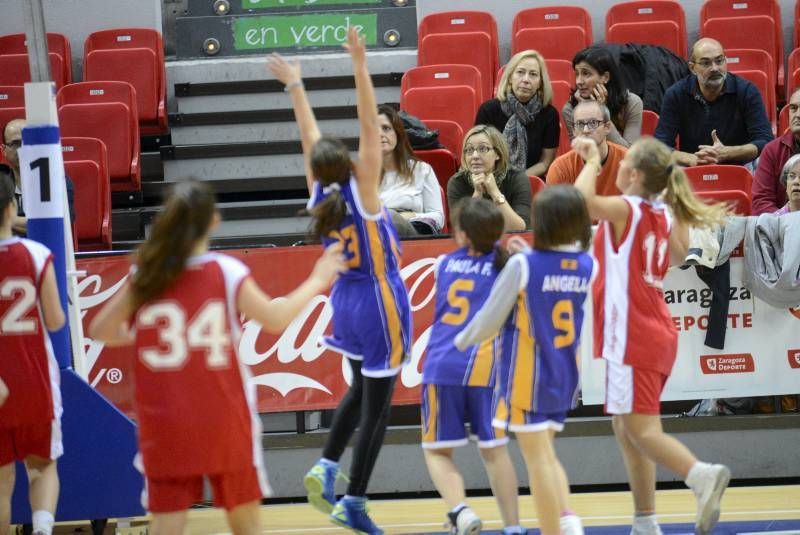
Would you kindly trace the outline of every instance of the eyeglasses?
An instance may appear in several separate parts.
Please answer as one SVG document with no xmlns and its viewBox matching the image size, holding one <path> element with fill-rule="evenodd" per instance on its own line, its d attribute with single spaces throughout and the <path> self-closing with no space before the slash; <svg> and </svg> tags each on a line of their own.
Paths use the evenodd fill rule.
<svg viewBox="0 0 800 535">
<path fill-rule="evenodd" d="M 786 174 L 786 180 L 787 182 L 791 182 L 800 178 L 800 174 L 792 172 Z"/>
<path fill-rule="evenodd" d="M 722 55 L 712 59 L 706 58 L 702 58 L 695 62 L 692 62 L 704 69 L 710 68 L 712 65 L 721 66 L 726 63 L 727 59 L 724 55 Z"/>
<path fill-rule="evenodd" d="M 574 126 L 575 130 L 580 131 L 584 131 L 588 127 L 589 131 L 593 131 L 603 124 L 605 121 L 594 119 L 584 121 L 575 121 Z"/>
<path fill-rule="evenodd" d="M 13 140 L 5 144 L 6 147 L 12 149 L 18 149 L 22 146 L 22 141 L 20 140 Z"/>
<path fill-rule="evenodd" d="M 484 155 L 495 149 L 491 146 L 485 145 L 480 145 L 476 147 L 468 146 L 464 147 L 463 152 L 465 156 L 471 156 L 476 150 L 480 155 Z"/>
</svg>

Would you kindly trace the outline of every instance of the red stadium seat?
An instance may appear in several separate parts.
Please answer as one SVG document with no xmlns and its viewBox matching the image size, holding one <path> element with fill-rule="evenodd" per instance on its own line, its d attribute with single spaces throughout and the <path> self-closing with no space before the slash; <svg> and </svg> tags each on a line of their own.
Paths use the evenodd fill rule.
<svg viewBox="0 0 800 535">
<path fill-rule="evenodd" d="M 606 41 L 617 43 L 634 42 L 664 46 L 670 49 L 679 56 L 683 58 L 687 57 L 687 35 L 684 11 L 679 2 L 672 0 L 639 0 L 641 1 L 624 2 L 611 6 L 606 15 Z"/>
<path fill-rule="evenodd" d="M 786 71 L 786 97 L 787 101 L 790 99 L 791 95 L 796 89 L 800 87 L 800 48 L 797 48 L 790 53 Z"/>
<path fill-rule="evenodd" d="M 5 85 L 17 85 L 21 86 L 31 81 L 29 58 L 27 54 L 5 54 L 0 56 L 0 84 Z M 50 52 L 49 56 L 51 68 L 51 74 L 57 90 L 65 85 L 63 74 L 65 68 L 62 57 L 56 54 Z"/>
<path fill-rule="evenodd" d="M 481 74 L 480 100 L 488 99 L 492 93 L 494 85 L 494 75 L 498 66 L 497 53 L 491 49 L 490 40 L 488 34 L 481 32 L 438 34 L 430 34 L 421 39 L 418 50 L 418 65 L 425 66 L 460 63 L 475 66 Z M 465 54 L 464 50 L 470 50 L 469 54 Z"/>
<path fill-rule="evenodd" d="M 643 110 L 642 115 L 642 119 L 641 136 L 653 136 L 656 129 L 659 118 L 658 114 L 650 110 Z"/>
<path fill-rule="evenodd" d="M 158 134 L 167 130 L 166 96 L 166 78 L 161 35 L 156 30 L 139 28 L 123 28 L 94 32 L 86 39 L 84 51 L 84 81 L 125 81 L 133 85 L 136 90 L 140 127 L 142 134 Z"/>
<path fill-rule="evenodd" d="M 7 108 L 24 108 L 25 101 L 24 100 L 24 87 L 20 85 L 13 85 L 11 86 L 0 86 L 0 109 Z"/>
<path fill-rule="evenodd" d="M 772 58 L 766 51 L 757 49 L 726 49 L 725 53 L 727 60 L 728 71 L 736 73 L 740 71 L 751 70 L 759 70 L 764 72 L 768 77 L 768 83 L 774 87 L 777 82 L 775 76 L 775 64 Z"/>
<path fill-rule="evenodd" d="M 706 0 L 701 8 L 700 19 L 701 35 L 716 38 L 722 42 L 725 48 L 757 48 L 766 50 L 775 61 L 778 96 L 784 96 L 784 47 L 780 5 L 774 0 L 751 0 L 740 2 L 729 0 Z M 729 18 L 746 19 L 754 22 L 731 21 L 727 33 L 731 34 L 744 42 L 727 42 L 718 38 L 715 34 L 721 32 L 728 37 L 724 28 L 719 28 L 712 34 L 706 32 L 705 27 L 706 23 L 715 18 Z M 764 46 L 751 46 L 746 43 L 755 41 L 761 43 L 761 38 L 767 35 L 765 31 L 771 36 L 773 45 L 768 48 Z M 754 21 L 762 17 L 766 17 L 772 20 L 771 30 L 766 30 L 766 20 Z M 722 22 L 722 26 L 729 24 Z"/>
<path fill-rule="evenodd" d="M 410 89 L 417 88 L 452 86 L 467 86 L 474 89 L 479 104 L 483 102 L 482 87 L 482 76 L 479 70 L 473 65 L 459 64 L 441 64 L 415 67 L 404 72 L 401 81 L 401 96 Z M 491 97 L 486 95 L 486 99 Z"/>
<path fill-rule="evenodd" d="M 570 98 L 572 94 L 571 84 L 569 82 L 561 81 L 553 81 L 551 84 L 553 93 L 552 104 L 560 114 L 563 107 Z"/>
<path fill-rule="evenodd" d="M 541 28 L 524 28 L 515 33 L 512 39 L 512 55 L 523 50 L 532 49 L 536 50 L 545 58 L 566 60 L 571 62 L 576 53 L 589 45 L 585 31 L 577 26 L 562 26 L 564 27 Z"/>
<path fill-rule="evenodd" d="M 512 37 L 522 30 L 528 28 L 548 28 L 568 26 L 582 28 L 587 40 L 585 47 L 593 42 L 592 21 L 591 16 L 585 8 L 576 6 L 545 6 L 521 10 L 515 16 L 512 23 Z"/>
<path fill-rule="evenodd" d="M 480 103 L 473 88 L 465 85 L 457 86 L 427 87 L 413 87 L 401 94 L 400 108 L 423 120 L 447 120 L 456 122 L 465 132 L 473 126 L 477 110 Z"/>
<path fill-rule="evenodd" d="M 111 200 L 106 147 L 101 140 L 90 138 L 66 137 L 61 140 L 66 175 L 73 181 L 75 194 L 74 204 L 82 208 L 76 212 L 76 235 L 79 251 L 111 249 Z"/>
<path fill-rule="evenodd" d="M 751 201 L 750 197 L 741 191 L 737 190 L 712 190 L 708 191 L 702 191 L 698 192 L 698 196 L 707 202 L 712 203 L 722 202 L 728 204 L 734 214 L 742 216 L 750 216 L 752 212 Z"/>
<path fill-rule="evenodd" d="M 734 71 L 736 75 L 746 79 L 753 83 L 759 90 L 766 110 L 768 119 L 772 125 L 773 133 L 776 131 L 777 113 L 776 106 L 776 98 L 774 89 L 775 85 L 770 85 L 768 81 L 768 76 L 763 71 L 749 70 Z"/>
<path fill-rule="evenodd" d="M 494 71 L 499 64 L 499 44 L 496 20 L 491 13 L 482 11 L 450 11 L 430 14 L 424 17 L 419 25 L 418 32 L 419 43 L 428 35 L 436 33 L 448 33 L 481 32 L 486 33 L 490 39 L 490 46 L 494 52 L 495 62 Z"/>
<path fill-rule="evenodd" d="M 571 85 L 575 83 L 575 73 L 571 61 L 558 59 L 545 59 L 549 77 L 551 81 L 564 81 Z"/>
<path fill-rule="evenodd" d="M 454 154 L 458 154 L 461 149 L 464 131 L 458 123 L 448 120 L 427 119 L 423 122 L 430 128 L 438 131 L 438 137 L 439 143 Z"/>
<path fill-rule="evenodd" d="M 738 190 L 750 197 L 752 182 L 752 176 L 749 170 L 742 166 L 728 165 L 704 165 L 700 166 L 685 168 L 685 172 L 691 184 L 693 190 L 697 192 L 703 191 Z"/>
<path fill-rule="evenodd" d="M 57 96 L 58 110 L 62 136 L 67 137 L 94 137 L 104 142 L 108 152 L 108 160 L 112 191 L 135 191 L 140 189 L 140 152 L 139 125 L 137 119 L 137 102 L 135 89 L 127 82 L 85 82 L 68 85 L 61 89 Z"/>
<path fill-rule="evenodd" d="M 448 180 L 455 174 L 459 167 L 460 158 L 457 158 L 453 153 L 446 149 L 432 149 L 430 150 L 417 150 L 413 152 L 419 159 L 431 165 L 436 175 L 440 186 L 446 190 Z"/>
<path fill-rule="evenodd" d="M 20 33 L 0 36 L 0 56 L 13 55 L 20 55 L 25 56 L 25 67 L 20 63 L 21 59 L 7 60 L 12 63 L 4 63 L 0 60 L 0 85 L 20 85 L 30 81 L 30 72 L 28 67 L 26 37 L 25 33 Z M 47 37 L 49 54 L 51 65 L 51 76 L 56 85 L 57 89 L 72 82 L 72 62 L 71 47 L 68 39 L 62 34 L 48 32 Z M 7 76 L 14 76 L 16 80 L 20 77 L 24 78 L 21 83 L 9 83 L 2 81 Z M 15 65 L 17 70 L 13 73 L 4 72 L 6 68 Z"/>
<path fill-rule="evenodd" d="M 564 122 L 563 117 L 559 118 L 560 126 L 559 145 L 556 156 L 560 156 L 570 151 L 571 149 L 571 142 L 567 128 Z"/>
<path fill-rule="evenodd" d="M 547 185 L 540 177 L 536 176 L 529 176 L 530 183 L 532 195 L 532 199 Z"/>
<path fill-rule="evenodd" d="M 784 134 L 788 130 L 790 126 L 789 111 L 789 104 L 784 105 L 779 114 L 778 123 L 778 129 L 777 134 L 780 135 Z"/>
</svg>

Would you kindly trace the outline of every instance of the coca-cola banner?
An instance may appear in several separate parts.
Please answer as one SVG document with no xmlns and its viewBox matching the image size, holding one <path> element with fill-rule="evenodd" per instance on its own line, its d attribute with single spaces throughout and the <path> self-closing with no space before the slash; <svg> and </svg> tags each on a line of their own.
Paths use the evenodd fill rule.
<svg viewBox="0 0 800 535">
<path fill-rule="evenodd" d="M 668 400 L 713 397 L 796 393 L 800 388 L 800 312 L 774 308 L 752 297 L 741 285 L 742 259 L 732 258 L 730 305 L 725 351 L 712 350 L 703 344 L 707 327 L 711 294 L 692 270 L 670 270 L 665 282 L 665 297 L 679 332 L 679 356 L 664 396 Z M 346 389 L 349 369 L 342 356 L 321 346 L 320 337 L 330 331 L 331 311 L 326 294 L 316 297 L 279 337 L 265 333 L 254 322 L 246 322 L 239 348 L 240 357 L 251 366 L 254 380 L 259 386 L 258 408 L 262 412 L 274 412 L 334 408 Z M 409 291 L 414 318 L 412 361 L 401 371 L 394 400 L 395 404 L 414 404 L 419 402 L 422 357 L 428 340 L 434 305 L 432 269 L 437 256 L 455 249 L 454 241 L 444 239 L 404 242 L 402 275 Z M 251 268 L 254 279 L 271 297 L 286 294 L 308 275 L 321 250 L 318 246 L 225 251 L 245 262 Z M 90 382 L 124 412 L 131 413 L 133 352 L 131 348 L 109 348 L 85 338 Z M 129 265 L 127 257 L 116 257 L 78 260 L 78 269 L 87 272 L 78 283 L 84 331 L 98 310 L 125 282 Z M 604 370 L 601 362 L 591 360 L 591 336 L 585 335 L 582 344 L 583 398 L 585 404 L 600 404 L 603 398 Z M 591 324 L 587 323 L 583 333 L 591 333 Z"/>
<path fill-rule="evenodd" d="M 666 384 L 662 400 L 677 400 L 791 394 L 800 392 L 800 309 L 776 308 L 754 297 L 742 284 L 743 272 L 746 267 L 742 257 L 733 257 L 730 261 L 729 309 L 725 321 L 726 326 L 723 350 L 712 349 L 704 344 L 710 317 L 715 313 L 711 306 L 712 292 L 697 276 L 694 269 L 683 270 L 671 269 L 664 282 L 666 301 L 679 334 L 678 355 L 670 378 Z M 582 345 L 582 388 L 584 404 L 599 404 L 603 402 L 605 386 L 605 372 L 603 360 L 591 358 L 592 342 L 590 337 L 584 337 Z M 583 333 L 591 332 L 591 315 L 587 315 Z"/>
</svg>

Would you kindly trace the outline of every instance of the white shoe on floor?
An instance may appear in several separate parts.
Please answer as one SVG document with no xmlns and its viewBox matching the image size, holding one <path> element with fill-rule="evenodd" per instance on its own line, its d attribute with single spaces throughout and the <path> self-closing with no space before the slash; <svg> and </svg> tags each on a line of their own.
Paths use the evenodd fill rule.
<svg viewBox="0 0 800 535">
<path fill-rule="evenodd" d="M 451 533 L 455 535 L 476 535 L 481 532 L 482 524 L 481 519 L 477 516 L 473 510 L 468 507 L 463 507 L 455 513 L 448 513 L 448 517 L 451 525 Z"/>
<path fill-rule="evenodd" d="M 561 535 L 584 535 L 584 532 L 581 520 L 579 516 L 573 514 L 560 517 L 560 529 Z"/>
<path fill-rule="evenodd" d="M 693 490 L 697 499 L 697 512 L 695 530 L 696 535 L 708 535 L 719 520 L 721 498 L 730 481 L 731 473 L 728 467 L 718 464 L 714 464 L 703 470 Z"/>
</svg>

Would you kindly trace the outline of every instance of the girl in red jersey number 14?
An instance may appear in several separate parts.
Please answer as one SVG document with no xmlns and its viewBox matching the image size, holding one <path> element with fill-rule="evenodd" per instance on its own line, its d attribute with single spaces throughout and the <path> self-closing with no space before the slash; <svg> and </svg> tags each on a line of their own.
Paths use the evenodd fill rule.
<svg viewBox="0 0 800 535">
<path fill-rule="evenodd" d="M 269 299 L 251 278 L 249 268 L 233 257 L 208 251 L 209 235 L 220 221 L 211 187 L 197 181 L 178 182 L 155 221 L 150 238 L 137 250 L 130 280 L 97 315 L 90 326 L 90 336 L 111 345 L 134 343 L 136 347 L 135 380 L 135 406 L 139 435 L 140 463 L 146 479 L 145 502 L 153 517 L 152 527 L 155 533 L 181 533 L 185 525 L 187 508 L 202 499 L 204 479 L 209 481 L 217 505 L 224 508 L 232 531 L 238 534 L 260 534 L 259 507 L 261 498 L 270 493 L 261 452 L 261 426 L 256 410 L 255 386 L 250 381 L 250 369 L 240 361 L 237 350 L 241 331 L 240 314 L 257 321 L 268 332 L 280 333 L 313 297 L 325 290 L 345 267 L 338 246 L 329 247 L 317 262 L 310 276 L 284 299 Z"/>
<path fill-rule="evenodd" d="M 595 355 L 606 360 L 606 412 L 613 415 L 613 428 L 622 452 L 636 509 L 632 534 L 661 534 L 655 515 L 655 463 L 659 463 L 681 476 L 697 497 L 696 533 L 708 534 L 719 519 L 721 498 L 730 478 L 730 470 L 723 465 L 700 462 L 681 442 L 663 432 L 660 415 L 660 397 L 677 355 L 677 332 L 663 297 L 663 281 L 671 260 L 682 263 L 688 244 L 688 225 L 707 226 L 723 221 L 727 210 L 721 205 L 706 205 L 693 194 L 682 168 L 672 162 L 671 149 L 653 138 L 645 137 L 633 144 L 620 164 L 616 181 L 622 196 L 600 196 L 596 194 L 596 179 L 601 167 L 600 155 L 594 141 L 577 138 L 572 145 L 586 163 L 574 184 L 585 196 L 590 217 L 601 221 L 594 242 L 594 252 L 601 269 L 593 287 Z"/>
</svg>

